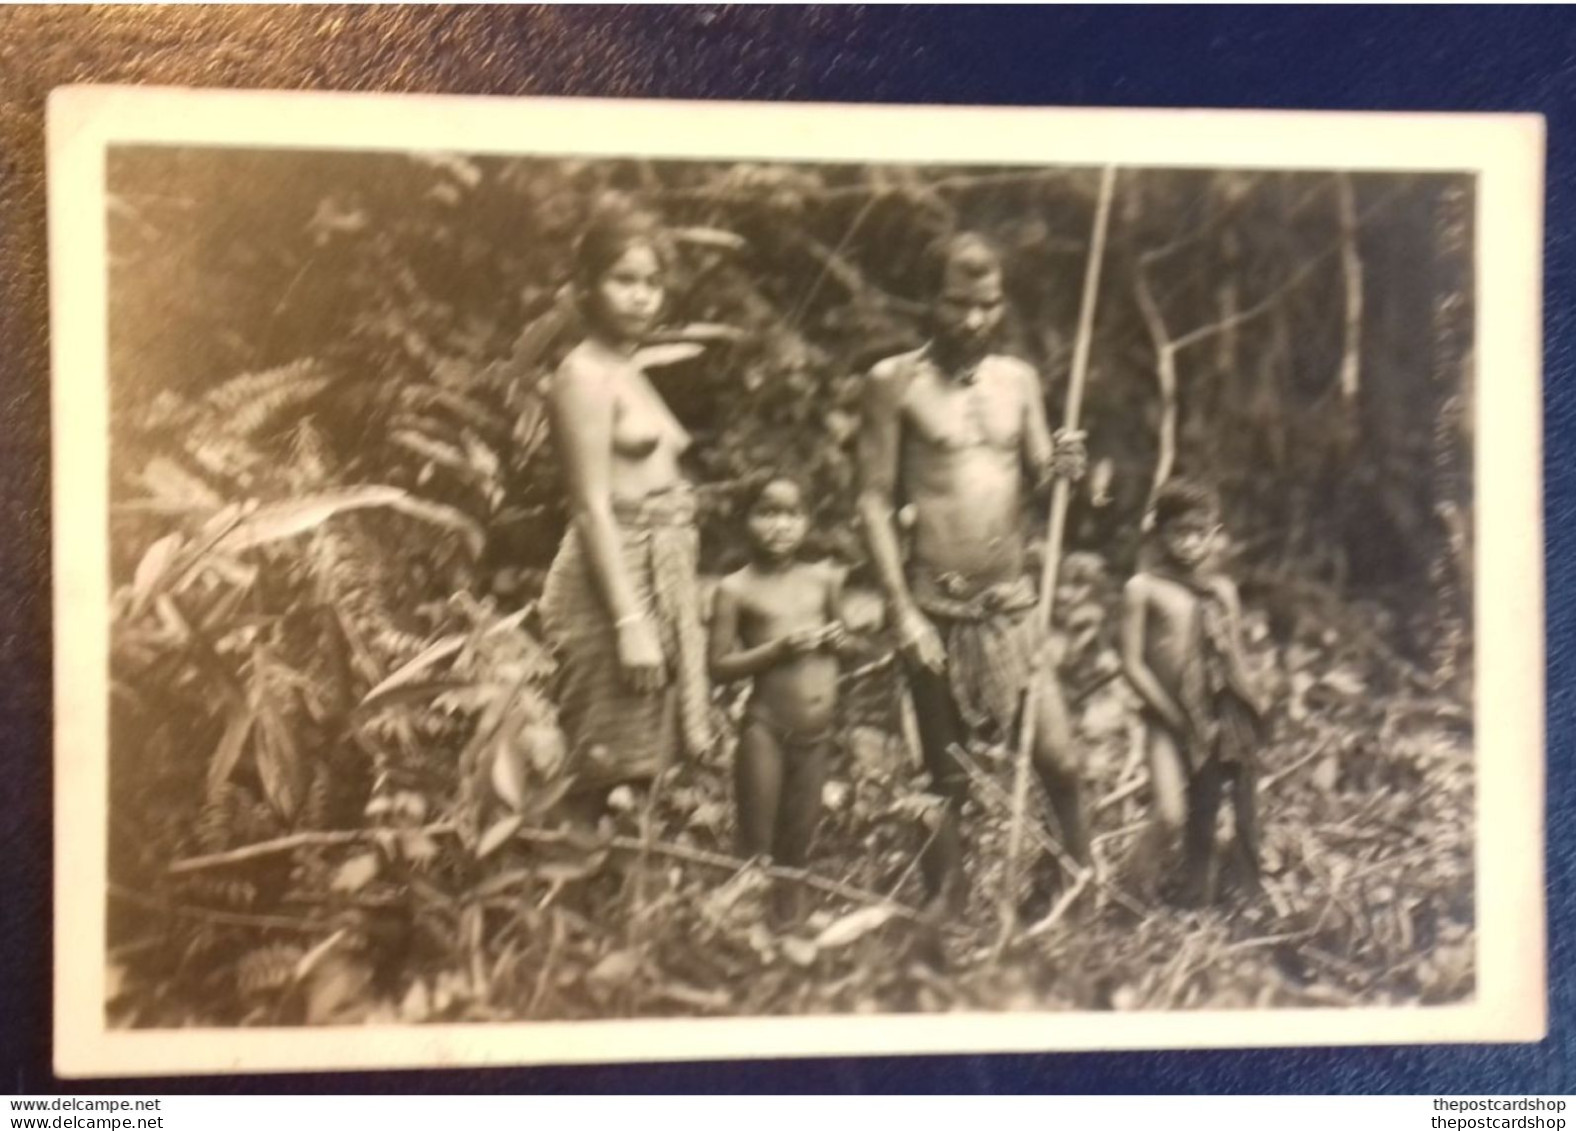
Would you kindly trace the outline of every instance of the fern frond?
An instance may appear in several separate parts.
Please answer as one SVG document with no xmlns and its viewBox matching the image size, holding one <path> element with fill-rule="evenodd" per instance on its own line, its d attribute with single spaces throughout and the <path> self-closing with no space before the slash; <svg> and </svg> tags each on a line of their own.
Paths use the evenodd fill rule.
<svg viewBox="0 0 1576 1131">
<path fill-rule="evenodd" d="M 304 359 L 277 368 L 231 378 L 203 397 L 203 405 L 228 435 L 248 438 L 276 420 L 286 411 L 312 400 L 331 384 L 331 379 L 323 375 L 314 359 Z"/>
</svg>

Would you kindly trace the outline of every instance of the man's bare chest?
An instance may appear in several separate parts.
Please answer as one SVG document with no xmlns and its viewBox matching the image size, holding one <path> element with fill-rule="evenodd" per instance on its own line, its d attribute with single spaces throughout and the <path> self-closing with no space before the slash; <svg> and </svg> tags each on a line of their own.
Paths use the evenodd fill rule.
<svg viewBox="0 0 1576 1131">
<path fill-rule="evenodd" d="M 921 445 L 943 451 L 958 451 L 973 448 L 992 448 L 1004 451 L 1016 450 L 1021 443 L 1025 408 L 1019 386 L 1001 373 L 985 371 L 972 383 L 953 382 L 928 373 L 916 377 L 903 402 L 906 435 Z"/>
</svg>

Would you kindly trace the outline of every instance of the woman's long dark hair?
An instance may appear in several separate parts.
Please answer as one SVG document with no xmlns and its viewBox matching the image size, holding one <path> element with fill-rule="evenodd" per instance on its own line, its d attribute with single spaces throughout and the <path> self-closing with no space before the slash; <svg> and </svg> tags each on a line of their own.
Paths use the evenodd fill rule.
<svg viewBox="0 0 1576 1131">
<path fill-rule="evenodd" d="M 609 194 L 598 202 L 575 246 L 574 259 L 574 279 L 576 287 L 582 296 L 588 293 L 602 276 L 632 247 L 649 246 L 666 272 L 673 267 L 673 250 L 662 224 L 654 214 L 637 206 L 631 199 L 620 194 Z"/>
</svg>

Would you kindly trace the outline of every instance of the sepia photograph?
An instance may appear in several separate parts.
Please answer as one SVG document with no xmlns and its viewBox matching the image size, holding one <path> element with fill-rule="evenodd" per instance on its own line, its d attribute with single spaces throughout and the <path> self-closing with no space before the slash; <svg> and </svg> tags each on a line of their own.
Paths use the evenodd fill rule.
<svg viewBox="0 0 1576 1131">
<path fill-rule="evenodd" d="M 51 108 L 51 281 L 56 340 L 57 1066 L 69 1074 L 1012 1049 L 1539 1039 L 1544 1029 L 1538 318 L 1542 137 L 1537 119 L 768 106 L 82 90 L 58 91 Z"/>
</svg>

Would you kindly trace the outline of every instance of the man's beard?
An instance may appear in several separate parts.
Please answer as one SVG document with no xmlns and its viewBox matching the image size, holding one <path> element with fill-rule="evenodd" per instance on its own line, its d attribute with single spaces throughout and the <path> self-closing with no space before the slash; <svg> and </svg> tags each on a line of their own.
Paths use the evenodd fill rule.
<svg viewBox="0 0 1576 1131">
<path fill-rule="evenodd" d="M 945 366 L 953 370 L 976 364 L 988 355 L 994 342 L 994 334 L 965 337 L 937 333 L 934 339 L 936 356 Z"/>
</svg>

